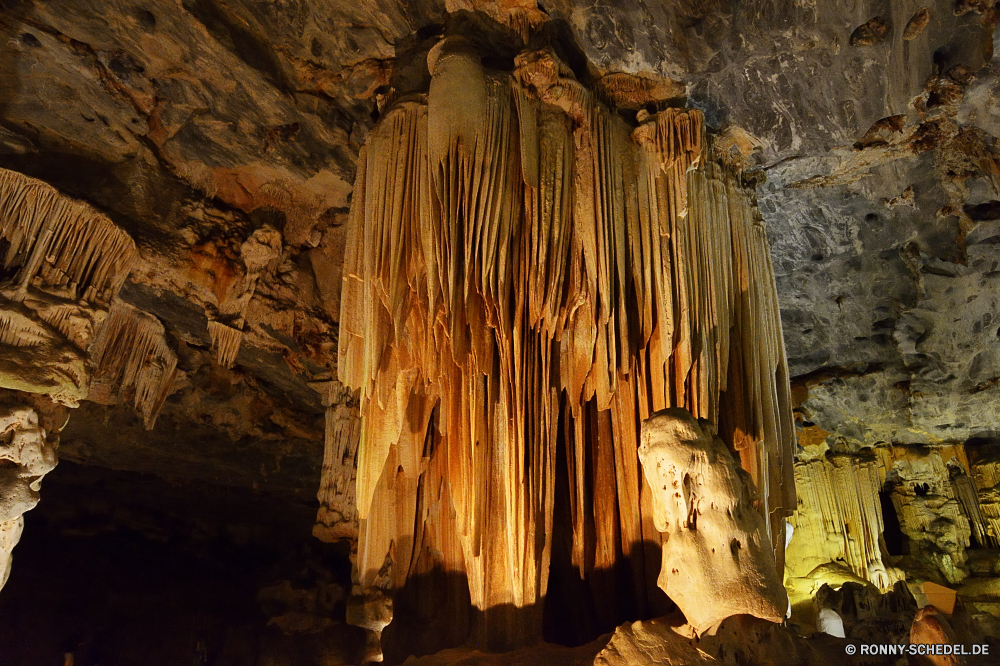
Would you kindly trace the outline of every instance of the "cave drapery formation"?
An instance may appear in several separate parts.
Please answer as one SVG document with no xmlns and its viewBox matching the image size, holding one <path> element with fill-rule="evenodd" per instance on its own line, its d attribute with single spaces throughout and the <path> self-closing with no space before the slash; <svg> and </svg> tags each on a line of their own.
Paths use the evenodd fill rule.
<svg viewBox="0 0 1000 666">
<path fill-rule="evenodd" d="M 464 575 L 472 605 L 483 614 L 479 637 L 492 645 L 519 644 L 537 635 L 550 566 L 559 456 L 565 455 L 573 565 L 581 578 L 625 564 L 632 572 L 635 599 L 644 600 L 659 571 L 659 560 L 645 561 L 643 544 L 661 545 L 636 453 L 640 422 L 662 408 L 681 407 L 708 423 L 732 448 L 760 491 L 759 506 L 779 569 L 782 563 L 785 518 L 795 506 L 792 460 L 794 441 L 787 371 L 767 242 L 751 189 L 716 158 L 700 111 L 667 108 L 651 115 L 641 111 L 635 128 L 566 75 L 552 52 L 523 53 L 513 75 L 487 71 L 465 40 L 448 37 L 430 53 L 431 86 L 427 96 L 402 96 L 387 108 L 361 152 L 352 204 L 344 276 L 338 370 L 342 383 L 360 391 L 361 426 L 357 476 L 359 531 L 357 565 L 360 587 L 399 590 L 410 580 L 437 571 Z M 511 620 L 510 609 L 524 609 L 532 619 Z"/>
<path fill-rule="evenodd" d="M 148 428 L 152 427 L 174 377 L 177 358 L 165 341 L 163 325 L 153 317 L 115 299 L 138 254 L 129 235 L 87 205 L 67 198 L 43 182 L 0 168 L 0 249 L 3 259 L 0 287 L 0 391 L 2 448 L 0 474 L 0 588 L 7 579 L 12 562 L 11 552 L 21 536 L 24 512 L 37 505 L 42 477 L 55 466 L 59 431 L 66 423 L 65 407 L 76 407 L 83 398 L 106 404 L 130 400 Z"/>
<path fill-rule="evenodd" d="M 313 666 L 363 662 L 384 648 L 388 663 L 468 663 L 469 652 L 545 639 L 513 654 L 473 657 L 493 664 L 802 663 L 841 659 L 844 643 L 987 642 L 1000 635 L 1000 433 L 995 424 L 1000 385 L 1000 40 L 1000 6 L 980 0 L 864 2 L 609 2 L 593 0 L 366 0 L 184 0 L 15 0 L 0 4 L 0 575 L 12 571 L 0 595 L 0 661 L 16 666 L 64 662 L 64 645 L 78 665 L 197 662 Z M 670 408 L 698 416 L 703 436 L 666 436 L 651 467 L 632 451 Z M 779 567 L 784 544 L 784 590 L 729 592 Z M 789 426 L 777 321 L 779 304 L 792 395 Z M 226 632 L 201 635 L 205 609 Z M 718 552 L 722 534 L 742 544 Z"/>
</svg>

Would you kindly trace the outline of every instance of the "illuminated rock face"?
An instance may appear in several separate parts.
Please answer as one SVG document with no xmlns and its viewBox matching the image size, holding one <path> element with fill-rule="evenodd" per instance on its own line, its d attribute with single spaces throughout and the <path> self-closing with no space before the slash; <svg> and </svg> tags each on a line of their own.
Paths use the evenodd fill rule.
<svg viewBox="0 0 1000 666">
<path fill-rule="evenodd" d="M 756 493 L 748 474 L 739 467 L 722 441 L 708 432 L 684 409 L 669 409 L 654 415 L 643 424 L 639 454 L 646 480 L 652 490 L 654 523 L 664 535 L 659 585 L 678 606 L 696 632 L 703 632 L 729 616 L 747 614 L 777 622 L 784 620 L 787 598 L 775 565 L 763 518 L 754 507 Z"/>
<path fill-rule="evenodd" d="M 8 280 L 0 283 L 0 558 L 0 588 L 5 583 L 11 567 L 11 553 L 23 530 L 23 514 L 37 505 L 42 477 L 56 466 L 57 432 L 66 422 L 65 407 L 76 407 L 83 398 L 108 404 L 129 399 L 150 429 L 173 381 L 177 358 L 166 342 L 163 326 L 157 319 L 115 299 L 137 255 L 133 240 L 107 218 L 84 204 L 67 198 L 43 182 L 0 168 L 0 261 Z"/>
<path fill-rule="evenodd" d="M 970 522 L 954 492 L 948 468 L 940 455 L 935 452 L 923 453 L 917 452 L 910 459 L 896 461 L 886 479 L 892 490 L 892 500 L 900 519 L 901 527 L 908 538 L 914 555 L 938 569 L 945 580 L 955 585 L 968 576 L 966 550 L 969 546 L 972 532 Z"/>
<path fill-rule="evenodd" d="M 844 563 L 859 579 L 867 580 L 883 590 L 891 588 L 897 579 L 886 568 L 880 543 L 883 530 L 883 519 L 879 496 L 884 471 L 880 473 L 878 460 L 872 455 L 809 455 L 801 450 L 795 467 L 796 487 L 799 497 L 799 506 L 793 518 L 794 535 L 786 552 L 786 569 L 790 579 L 806 577 L 818 567 L 835 562 Z"/>
<path fill-rule="evenodd" d="M 681 406 L 733 445 L 760 494 L 758 543 L 771 566 L 781 566 L 785 518 L 794 506 L 789 389 L 775 291 L 763 225 L 737 169 L 719 164 L 699 110 L 640 111 L 637 128 L 603 106 L 547 51 L 522 53 L 513 76 L 487 71 L 467 43 L 451 37 L 433 49 L 428 63 L 433 76 L 428 96 L 403 96 L 386 110 L 361 151 L 351 211 L 343 283 L 338 368 L 340 381 L 359 392 L 360 438 L 357 455 L 358 575 L 360 587 L 400 591 L 434 575 L 457 579 L 477 612 L 476 639 L 491 647 L 511 647 L 539 636 L 554 543 L 569 542 L 568 566 L 582 579 L 618 568 L 630 571 L 631 589 L 594 590 L 592 604 L 607 609 L 627 599 L 643 615 L 660 567 L 644 553 L 658 551 L 663 537 L 653 524 L 653 497 L 638 468 L 640 422 L 662 409 Z M 398 605 L 386 639 L 404 641 L 405 614 Z M 331 411 L 332 432 L 344 433 L 346 415 Z M 565 509 L 569 524 L 556 525 L 557 505 Z M 328 455 L 342 455 L 349 447 L 328 445 Z M 565 478 L 556 479 L 559 459 L 565 459 Z M 555 489 L 564 482 L 569 490 L 561 499 Z M 330 463 L 328 475 L 346 476 Z M 449 619 L 457 627 L 465 609 Z"/>
</svg>

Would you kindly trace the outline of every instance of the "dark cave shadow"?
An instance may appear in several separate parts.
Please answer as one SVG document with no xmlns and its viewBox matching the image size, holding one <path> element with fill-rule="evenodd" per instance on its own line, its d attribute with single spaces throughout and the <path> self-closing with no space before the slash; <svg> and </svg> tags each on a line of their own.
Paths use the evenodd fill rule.
<svg viewBox="0 0 1000 666">
<path fill-rule="evenodd" d="M 451 648 L 464 646 L 484 652 L 504 652 L 543 641 L 571 647 L 584 645 L 612 632 L 623 623 L 665 616 L 676 610 L 676 605 L 655 585 L 660 566 L 655 567 L 652 580 L 636 581 L 628 559 L 613 568 L 596 570 L 581 578 L 577 570 L 569 565 L 568 553 L 554 562 L 550 569 L 548 592 L 541 602 L 527 607 L 503 605 L 484 610 L 472 607 L 467 575 L 461 572 L 448 572 L 438 569 L 412 577 L 393 596 L 393 620 L 382 632 L 382 647 L 386 664 L 401 664 L 410 656 L 420 657 Z M 635 544 L 646 561 L 660 562 L 660 547 L 651 543 Z"/>
</svg>

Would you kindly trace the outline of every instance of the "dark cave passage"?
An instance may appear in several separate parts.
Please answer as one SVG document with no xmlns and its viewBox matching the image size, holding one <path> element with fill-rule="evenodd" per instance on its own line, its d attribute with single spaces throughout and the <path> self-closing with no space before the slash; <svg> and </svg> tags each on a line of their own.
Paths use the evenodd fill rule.
<svg viewBox="0 0 1000 666">
<path fill-rule="evenodd" d="M 25 530 L 14 552 L 14 567 L 0 600 L 0 662 L 7 666 L 62 666 L 72 653 L 74 666 L 186 665 L 239 666 L 353 663 L 361 631 L 343 624 L 345 599 L 350 580 L 349 549 L 320 542 L 310 536 L 314 507 L 235 488 L 171 483 L 155 477 L 62 463 L 46 480 L 42 502 L 25 516 Z"/>
</svg>

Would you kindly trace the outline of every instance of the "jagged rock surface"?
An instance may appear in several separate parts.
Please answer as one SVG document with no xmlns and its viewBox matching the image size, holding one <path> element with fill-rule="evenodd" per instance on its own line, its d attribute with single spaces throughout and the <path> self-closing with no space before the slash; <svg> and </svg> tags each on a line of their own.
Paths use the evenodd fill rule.
<svg viewBox="0 0 1000 666">
<path fill-rule="evenodd" d="M 38 501 L 42 478 L 57 465 L 56 450 L 58 443 L 57 427 L 52 416 L 54 412 L 50 409 L 40 415 L 30 402 L 45 400 L 29 396 L 26 402 L 22 395 L 5 392 L 0 399 L 0 590 L 5 585 L 11 571 L 13 547 L 18 543 L 24 524 L 23 514 L 36 506 Z"/>
<path fill-rule="evenodd" d="M 809 456 L 803 448 L 799 454 L 795 469 L 799 505 L 790 522 L 793 527 L 793 534 L 786 553 L 787 586 L 795 587 L 794 579 L 803 579 L 828 563 L 841 563 L 860 579 L 866 580 L 882 589 L 889 589 L 902 573 L 888 570 L 884 560 L 883 532 L 884 526 L 879 494 L 884 476 L 879 459 L 869 451 L 864 455 L 839 455 L 823 451 Z"/>
<path fill-rule="evenodd" d="M 776 622 L 785 619 L 788 602 L 767 538 L 766 523 L 754 505 L 756 493 L 752 480 L 735 462 L 723 442 L 705 430 L 687 411 L 673 408 L 653 415 L 643 423 L 639 454 L 645 477 L 652 491 L 653 517 L 657 529 L 665 534 L 658 583 L 684 614 L 687 622 L 701 634 L 728 617 L 745 614 Z"/>
<path fill-rule="evenodd" d="M 892 500 L 900 519 L 901 526 L 909 540 L 913 554 L 925 559 L 935 566 L 949 583 L 957 584 L 967 577 L 966 550 L 970 546 L 971 529 L 969 519 L 963 511 L 950 482 L 950 474 L 941 456 L 935 451 L 894 463 L 887 480 L 892 492 Z"/>
<path fill-rule="evenodd" d="M 11 345 L 13 328 L 46 342 L 14 350 L 28 367 L 61 369 L 25 380 L 35 387 L 63 387 L 59 400 L 83 404 L 63 434 L 63 456 L 92 465 L 239 486 L 308 500 L 319 486 L 328 536 L 352 536 L 357 529 L 351 501 L 353 403 L 326 405 L 322 388 L 334 378 L 347 215 L 359 150 L 376 117 L 399 92 L 428 89 L 427 53 L 442 32 L 460 32 L 492 53 L 489 66 L 511 71 L 525 38 L 550 31 L 575 76 L 619 108 L 654 112 L 667 100 L 702 110 L 741 165 L 762 167 L 768 179 L 756 189 L 772 250 L 785 341 L 804 425 L 855 455 L 861 446 L 956 444 L 966 440 L 987 538 L 997 538 L 1000 497 L 972 451 L 998 437 L 994 413 L 998 395 L 996 244 L 1000 234 L 996 162 L 998 59 L 991 59 L 996 12 L 986 3 L 939 1 L 924 3 L 665 2 L 632 4 L 574 0 L 538 3 L 495 0 L 316 2 L 115 0 L 96 10 L 88 0 L 6 0 L 0 4 L 0 167 L 37 177 L 93 206 L 134 239 L 140 252 L 119 297 L 159 319 L 178 361 L 177 376 L 150 432 L 131 404 L 99 405 L 86 401 L 84 352 L 102 321 L 100 311 L 66 309 L 46 295 L 31 292 L 19 307 L 1 303 L 0 344 Z M 266 227 L 280 233 L 280 255 L 254 279 L 240 249 Z M 79 322 L 70 339 L 48 319 Z M 969 499 L 953 489 L 961 513 L 974 515 Z M 550 97 L 572 102 L 572 92 L 558 85 Z"/>
<path fill-rule="evenodd" d="M 667 2 L 626 8 L 563 0 L 539 8 L 532 3 L 298 3 L 257 8 L 249 2 L 115 2 L 99 17 L 82 1 L 6 3 L 2 21 L 3 166 L 37 176 L 94 204 L 138 240 L 142 257 L 123 298 L 163 319 L 171 336 L 198 347 L 222 340 L 223 361 L 234 363 L 293 416 L 296 429 L 313 429 L 324 408 L 306 384 L 329 379 L 335 345 L 344 222 L 357 151 L 372 123 L 370 115 L 387 92 L 420 89 L 429 79 L 424 58 L 442 24 L 464 19 L 468 34 L 513 59 L 524 32 L 558 24 L 580 49 L 573 66 L 626 109 L 633 101 L 682 98 L 706 111 L 709 126 L 744 128 L 746 159 L 765 167 L 770 180 L 759 193 L 768 224 L 793 376 L 840 367 L 849 374 L 814 388 L 808 407 L 827 431 L 863 439 L 989 434 L 985 409 L 995 399 L 989 353 L 973 365 L 964 345 L 992 336 L 990 300 L 973 299 L 958 323 L 939 315 L 951 307 L 945 292 L 961 283 L 981 293 L 989 289 L 992 184 L 975 163 L 947 176 L 948 121 L 996 136 L 1000 124 L 993 104 L 996 80 L 989 58 L 992 17 L 973 10 L 956 14 L 946 1 L 893 9 L 884 38 L 868 46 L 850 46 L 851 33 L 879 13 L 866 6 L 826 5 L 808 8 L 761 1 L 729 5 Z M 243 333 L 209 332 L 234 279 L 244 279 L 239 246 L 267 223 L 282 231 L 284 263 L 260 276 L 246 313 Z M 904 313 L 914 308 L 925 334 L 910 366 L 900 362 L 895 330 L 903 341 L 913 329 Z M 941 356 L 957 379 L 945 385 L 905 386 L 933 370 L 918 358 Z M 816 187 L 789 189 L 786 185 L 834 170 L 857 154 L 848 177 Z M 260 447 L 268 447 L 260 432 L 276 426 L 265 416 L 243 430 Z M 315 447 L 301 479 L 316 483 L 322 451 Z M 620 84 L 620 73 L 638 74 L 659 84 Z M 89 447 L 98 439 L 90 431 L 77 429 L 74 437 Z M 880 120 L 904 115 L 903 133 Z M 247 465 L 239 478 L 268 482 Z M 952 81 L 956 83 L 924 90 L 928 79 Z M 948 347 L 951 330 L 967 342 Z M 962 236 L 971 261 L 954 264 L 962 256 Z M 955 67 L 979 74 L 969 82 Z M 111 410 L 123 428 L 130 417 Z M 897 151 L 902 136 L 913 148 Z M 954 412 L 946 396 L 960 396 Z"/>
</svg>

